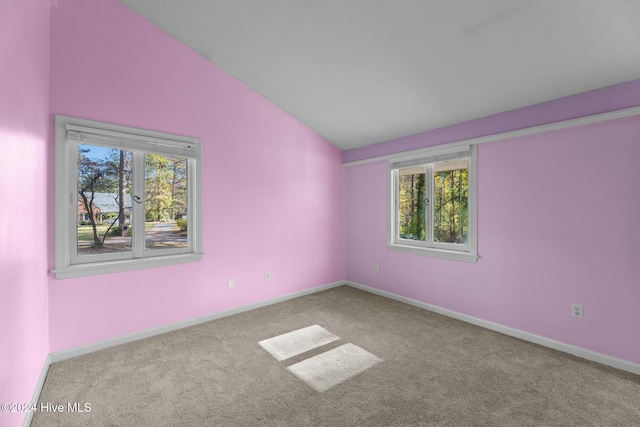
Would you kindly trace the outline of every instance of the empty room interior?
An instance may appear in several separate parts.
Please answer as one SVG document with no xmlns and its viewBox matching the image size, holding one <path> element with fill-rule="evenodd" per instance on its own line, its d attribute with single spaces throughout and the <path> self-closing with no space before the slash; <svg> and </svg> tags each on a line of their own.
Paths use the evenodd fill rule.
<svg viewBox="0 0 640 427">
<path fill-rule="evenodd" d="M 640 425 L 640 251 L 638 164 L 640 157 L 640 2 L 625 0 L 312 1 L 308 0 L 3 0 L 0 6 L 0 141 L 0 326 L 0 426 L 197 426 Z"/>
</svg>

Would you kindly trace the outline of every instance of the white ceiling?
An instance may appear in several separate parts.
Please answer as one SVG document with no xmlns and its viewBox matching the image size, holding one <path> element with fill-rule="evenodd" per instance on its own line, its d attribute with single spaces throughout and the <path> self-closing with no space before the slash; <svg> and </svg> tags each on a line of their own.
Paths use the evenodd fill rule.
<svg viewBox="0 0 640 427">
<path fill-rule="evenodd" d="M 126 5 L 344 150 L 371 144 L 613 84 L 640 78 L 640 0 L 119 0 Z"/>
</svg>

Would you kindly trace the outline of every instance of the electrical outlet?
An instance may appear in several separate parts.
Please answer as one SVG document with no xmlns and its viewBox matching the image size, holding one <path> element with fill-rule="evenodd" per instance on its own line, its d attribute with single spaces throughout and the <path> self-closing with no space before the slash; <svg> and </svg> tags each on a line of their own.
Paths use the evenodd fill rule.
<svg viewBox="0 0 640 427">
<path fill-rule="evenodd" d="M 572 312 L 572 316 L 578 318 L 583 318 L 583 310 L 582 305 L 576 304 L 572 304 L 571 307 Z"/>
<path fill-rule="evenodd" d="M 264 276 L 264 280 L 267 281 L 271 280 L 270 279 L 270 272 L 265 272 Z"/>
<path fill-rule="evenodd" d="M 378 264 L 374 264 L 373 267 L 375 273 L 378 273 L 379 271 L 379 266 Z"/>
<path fill-rule="evenodd" d="M 233 288 L 234 286 L 234 279 L 232 278 L 228 278 L 227 280 L 227 284 L 228 288 Z"/>
</svg>

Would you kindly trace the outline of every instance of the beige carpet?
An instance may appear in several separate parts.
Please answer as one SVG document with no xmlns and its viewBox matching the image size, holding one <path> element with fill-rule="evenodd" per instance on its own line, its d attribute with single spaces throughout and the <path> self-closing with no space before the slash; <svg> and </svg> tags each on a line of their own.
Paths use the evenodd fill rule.
<svg viewBox="0 0 640 427">
<path fill-rule="evenodd" d="M 36 413 L 31 426 L 436 426 L 640 426 L 640 377 L 636 376 L 344 286 L 51 365 L 40 400 L 55 404 L 90 403 L 91 412 Z M 346 353 L 363 354 L 354 346 L 373 356 L 354 363 L 348 354 L 346 365 L 362 363 L 365 368 L 320 392 L 293 372 L 299 364 L 315 360 L 315 356 L 330 353 L 330 358 L 311 367 L 330 383 L 336 378 L 326 366 L 343 359 L 345 352 L 333 351 L 347 345 Z M 257 343 L 315 325 L 340 339 L 321 333 L 333 341 L 317 345 L 307 352 L 279 360 Z"/>
</svg>

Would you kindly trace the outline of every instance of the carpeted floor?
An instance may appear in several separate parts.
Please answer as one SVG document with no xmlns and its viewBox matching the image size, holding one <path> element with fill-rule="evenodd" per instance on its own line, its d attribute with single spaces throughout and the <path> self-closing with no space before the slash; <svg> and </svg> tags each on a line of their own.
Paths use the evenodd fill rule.
<svg viewBox="0 0 640 427">
<path fill-rule="evenodd" d="M 64 412 L 36 412 L 31 426 L 341 426 L 640 426 L 640 377 L 361 291 L 344 286 L 53 364 L 50 368 L 40 399 L 41 404 L 63 404 Z M 351 363 L 350 354 L 367 359 L 355 374 L 321 392 L 293 372 L 312 358 L 329 352 L 331 363 Z M 307 329 L 319 336 L 317 348 L 279 360 L 257 343 L 315 325 L 322 327 Z M 90 412 L 68 412 L 68 403 L 90 404 Z M 340 339 L 325 339 L 332 334 Z"/>
</svg>

